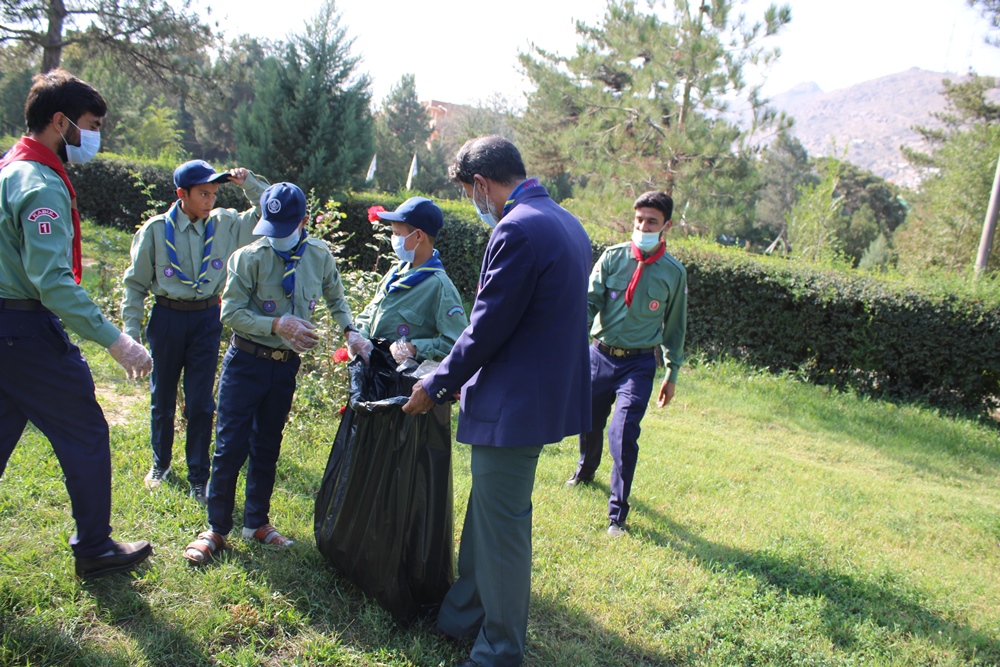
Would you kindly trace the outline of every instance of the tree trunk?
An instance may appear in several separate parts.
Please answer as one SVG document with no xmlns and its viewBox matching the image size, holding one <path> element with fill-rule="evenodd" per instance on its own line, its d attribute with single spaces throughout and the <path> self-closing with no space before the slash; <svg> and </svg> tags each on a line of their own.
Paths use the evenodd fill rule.
<svg viewBox="0 0 1000 667">
<path fill-rule="evenodd" d="M 67 11 L 63 0 L 49 0 L 48 17 L 49 21 L 48 28 L 43 47 L 43 56 L 41 68 L 42 73 L 58 68 L 61 60 L 63 25 Z"/>
</svg>

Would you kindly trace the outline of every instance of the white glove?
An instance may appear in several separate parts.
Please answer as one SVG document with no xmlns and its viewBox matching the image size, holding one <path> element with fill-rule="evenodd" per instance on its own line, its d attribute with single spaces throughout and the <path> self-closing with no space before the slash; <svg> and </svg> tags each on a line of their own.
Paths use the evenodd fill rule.
<svg viewBox="0 0 1000 667">
<path fill-rule="evenodd" d="M 397 365 L 402 363 L 408 359 L 415 357 L 415 353 L 411 351 L 409 343 L 401 341 L 394 341 L 390 347 L 390 352 Z"/>
<path fill-rule="evenodd" d="M 369 361 L 370 354 L 373 349 L 373 345 L 371 341 L 362 336 L 358 331 L 349 331 L 346 337 L 348 352 L 352 359 L 356 356 L 360 356 L 366 365 Z"/>
<path fill-rule="evenodd" d="M 131 379 L 137 379 L 145 376 L 151 372 L 153 363 L 150 355 L 145 347 L 126 334 L 121 333 L 117 340 L 107 349 L 111 356 L 125 369 L 127 376 Z"/>
<path fill-rule="evenodd" d="M 317 326 L 306 320 L 287 313 L 277 319 L 272 330 L 299 354 L 316 346 L 319 341 L 319 334 L 315 330 Z"/>
</svg>

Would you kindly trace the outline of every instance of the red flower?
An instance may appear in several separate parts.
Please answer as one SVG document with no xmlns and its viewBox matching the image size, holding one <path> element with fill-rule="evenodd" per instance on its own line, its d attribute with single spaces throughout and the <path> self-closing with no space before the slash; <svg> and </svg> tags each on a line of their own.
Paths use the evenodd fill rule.
<svg viewBox="0 0 1000 667">
<path fill-rule="evenodd" d="M 332 356 L 332 360 L 336 363 L 340 363 L 345 362 L 349 360 L 349 355 L 347 349 L 342 347 L 337 349 Z"/>
<path fill-rule="evenodd" d="M 379 220 L 378 213 L 387 211 L 384 207 L 376 205 L 368 208 L 368 218 L 369 222 L 374 222 Z"/>
<path fill-rule="evenodd" d="M 345 405 L 341 406 L 339 410 L 339 414 L 342 415 L 345 413 L 347 407 L 346 403 Z"/>
</svg>

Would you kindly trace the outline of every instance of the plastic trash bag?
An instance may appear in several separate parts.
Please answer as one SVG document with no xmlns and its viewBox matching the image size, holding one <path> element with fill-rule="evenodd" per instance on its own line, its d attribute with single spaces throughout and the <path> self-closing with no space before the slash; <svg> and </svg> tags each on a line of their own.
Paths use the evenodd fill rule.
<svg viewBox="0 0 1000 667">
<path fill-rule="evenodd" d="M 405 415 L 401 409 L 417 380 L 437 365 L 406 360 L 398 372 L 386 342 L 377 339 L 367 367 L 357 358 L 349 364 L 350 399 L 335 438 L 315 506 L 315 535 L 317 546 L 326 559 L 401 622 L 406 624 L 422 614 L 434 613 L 453 582 L 453 496 L 451 462 L 451 404 L 438 405 L 425 415 Z"/>
</svg>

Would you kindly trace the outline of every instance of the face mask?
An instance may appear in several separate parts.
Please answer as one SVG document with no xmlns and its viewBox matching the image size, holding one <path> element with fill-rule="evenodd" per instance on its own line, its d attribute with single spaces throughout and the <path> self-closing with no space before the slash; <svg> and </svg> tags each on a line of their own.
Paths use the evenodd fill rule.
<svg viewBox="0 0 1000 667">
<path fill-rule="evenodd" d="M 657 247 L 660 241 L 660 232 L 643 232 L 639 230 L 633 230 L 631 241 L 643 252 L 648 252 Z"/>
<path fill-rule="evenodd" d="M 81 146 L 75 146 L 68 143 L 64 135 L 62 135 L 64 140 L 68 163 L 82 164 L 87 162 L 95 156 L 99 151 L 101 143 L 101 136 L 99 131 L 85 130 L 80 128 L 72 121 L 68 121 L 79 130 L 80 136 Z"/>
<path fill-rule="evenodd" d="M 402 237 L 395 235 L 391 236 L 391 242 L 392 248 L 398 258 L 403 262 L 413 264 L 415 253 L 415 248 L 411 250 L 406 250 L 405 247 L 406 240 L 416 232 L 416 230 L 410 234 Z"/>
<path fill-rule="evenodd" d="M 498 224 L 499 220 L 495 213 L 491 210 L 491 203 L 488 199 L 486 200 L 485 211 L 480 206 L 475 197 L 477 184 L 475 181 L 474 186 L 472 200 L 477 213 L 482 221 L 493 229 Z"/>
<path fill-rule="evenodd" d="M 302 230 L 296 229 L 293 233 L 288 236 L 280 238 L 266 237 L 272 248 L 284 252 L 288 252 L 292 250 L 298 245 Z"/>
</svg>

